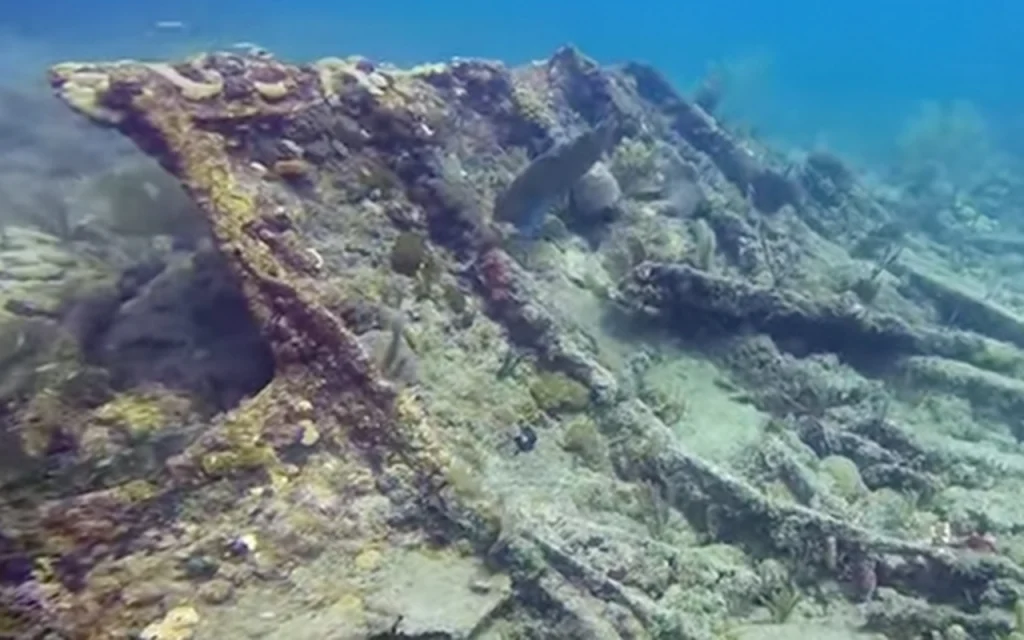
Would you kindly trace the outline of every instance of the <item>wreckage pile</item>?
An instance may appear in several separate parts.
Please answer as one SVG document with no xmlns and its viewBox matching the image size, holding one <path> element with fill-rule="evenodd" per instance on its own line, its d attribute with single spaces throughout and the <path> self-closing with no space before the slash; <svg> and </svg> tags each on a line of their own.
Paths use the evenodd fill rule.
<svg viewBox="0 0 1024 640">
<path fill-rule="evenodd" d="M 62 630 L 69 637 L 373 637 L 696 638 L 735 637 L 985 637 L 1016 632 L 1013 612 L 1024 578 L 1013 538 L 1024 518 L 1011 507 L 1024 467 L 1016 452 L 1024 387 L 1021 319 L 943 275 L 924 241 L 892 230 L 892 216 L 838 159 L 817 155 L 798 167 L 735 135 L 643 64 L 605 69 L 568 47 L 547 61 L 514 69 L 474 59 L 402 70 L 351 57 L 294 67 L 266 56 L 213 53 L 175 64 L 62 64 L 50 73 L 57 96 L 97 123 L 118 129 L 181 181 L 208 221 L 212 245 L 274 358 L 270 382 L 235 406 L 219 409 L 151 475 L 100 483 L 77 495 L 33 499 L 30 488 L 2 506 L 9 547 L 55 559 L 59 570 L 24 577 L 4 598 L 20 604 L 12 623 Z M 970 426 L 975 449 L 949 432 Z"/>
</svg>

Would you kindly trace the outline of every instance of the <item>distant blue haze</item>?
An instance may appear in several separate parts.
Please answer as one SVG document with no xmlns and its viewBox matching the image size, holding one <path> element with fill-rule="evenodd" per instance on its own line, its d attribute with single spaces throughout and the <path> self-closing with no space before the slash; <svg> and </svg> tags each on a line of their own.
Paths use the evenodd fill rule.
<svg viewBox="0 0 1024 640">
<path fill-rule="evenodd" d="M 135 0 L 5 0 L 0 32 L 45 45 L 48 58 L 93 58 L 159 56 L 239 41 L 254 41 L 289 59 L 355 54 L 404 64 L 466 56 L 497 58 L 514 63 L 545 57 L 561 44 L 571 42 L 604 63 L 632 59 L 653 63 L 684 89 L 692 87 L 712 61 L 742 63 L 747 72 L 738 79 L 728 109 L 770 135 L 805 144 L 823 141 L 863 153 L 882 151 L 920 100 L 970 100 L 1003 129 L 1007 141 L 1024 129 L 1024 2 L 1016 0 L 692 0 L 629 1 L 599 0 L 380 0 L 368 2 L 292 0 L 180 0 L 164 3 Z M 170 20 L 186 23 L 182 32 L 153 30 L 154 23 Z"/>
</svg>

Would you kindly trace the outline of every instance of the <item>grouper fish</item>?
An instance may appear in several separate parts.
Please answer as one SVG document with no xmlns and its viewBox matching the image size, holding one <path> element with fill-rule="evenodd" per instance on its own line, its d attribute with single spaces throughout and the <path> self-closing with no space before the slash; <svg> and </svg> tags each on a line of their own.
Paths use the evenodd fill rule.
<svg viewBox="0 0 1024 640">
<path fill-rule="evenodd" d="M 604 151 L 610 146 L 616 128 L 613 118 L 607 118 L 596 126 L 567 141 L 557 143 L 535 159 L 519 172 L 508 187 L 497 197 L 494 212 L 494 220 L 513 224 L 523 235 L 532 236 L 539 231 L 549 210 L 599 159 Z"/>
</svg>

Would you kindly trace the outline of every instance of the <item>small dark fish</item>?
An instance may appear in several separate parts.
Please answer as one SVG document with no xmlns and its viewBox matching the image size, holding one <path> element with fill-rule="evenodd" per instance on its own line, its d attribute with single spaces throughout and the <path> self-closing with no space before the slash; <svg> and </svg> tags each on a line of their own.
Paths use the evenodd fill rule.
<svg viewBox="0 0 1024 640">
<path fill-rule="evenodd" d="M 613 119 L 608 118 L 593 128 L 566 142 L 558 143 L 528 164 L 514 179 L 507 189 L 499 195 L 495 204 L 494 215 L 495 220 L 510 223 L 528 235 L 539 230 L 550 207 L 566 194 L 570 189 L 598 160 L 611 143 L 616 128 Z"/>
<path fill-rule="evenodd" d="M 528 425 L 520 426 L 519 433 L 513 436 L 513 441 L 517 447 L 516 456 L 520 453 L 525 453 L 533 450 L 536 444 L 538 437 L 536 431 Z"/>
</svg>

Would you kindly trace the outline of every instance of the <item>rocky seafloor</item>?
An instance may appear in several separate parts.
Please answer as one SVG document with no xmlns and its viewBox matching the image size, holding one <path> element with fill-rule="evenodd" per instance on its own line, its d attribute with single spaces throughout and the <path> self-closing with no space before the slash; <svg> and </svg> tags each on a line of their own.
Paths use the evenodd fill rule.
<svg viewBox="0 0 1024 640">
<path fill-rule="evenodd" d="M 1024 486 L 1024 289 L 990 286 L 995 274 L 1017 268 L 1021 236 L 978 211 L 1020 191 L 1012 183 L 973 206 L 960 195 L 925 223 L 935 195 L 895 196 L 825 152 L 794 161 L 718 123 L 708 101 L 688 100 L 648 65 L 601 66 L 570 47 L 519 69 L 473 59 L 401 70 L 357 57 L 292 66 L 265 54 L 211 53 L 175 63 L 60 64 L 49 75 L 57 97 L 101 127 L 116 129 L 163 166 L 100 181 L 118 204 L 102 223 L 58 216 L 58 224 L 6 224 L 0 246 L 3 488 L 0 492 L 0 637 L 47 638 L 1004 638 L 1024 635 L 1024 513 L 1017 495 Z"/>
</svg>

